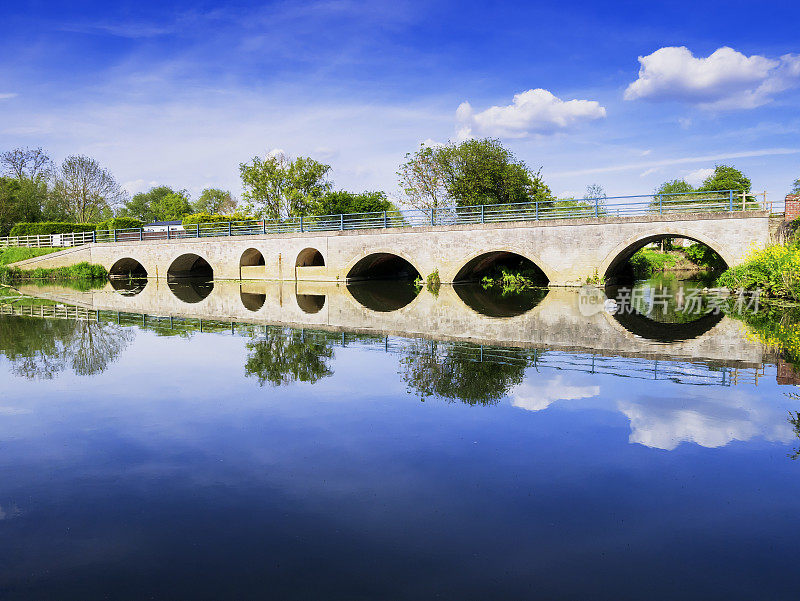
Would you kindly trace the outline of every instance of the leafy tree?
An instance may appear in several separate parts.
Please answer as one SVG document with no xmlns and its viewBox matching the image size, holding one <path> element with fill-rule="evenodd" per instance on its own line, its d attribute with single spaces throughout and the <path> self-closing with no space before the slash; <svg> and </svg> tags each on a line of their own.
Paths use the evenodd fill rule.
<svg viewBox="0 0 800 601">
<path fill-rule="evenodd" d="M 152 203 L 151 207 L 155 221 L 160 221 L 181 220 L 184 216 L 192 213 L 192 207 L 189 201 L 186 191 L 180 191 L 174 192 L 161 196 Z"/>
<path fill-rule="evenodd" d="M 452 205 L 452 200 L 445 186 L 443 171 L 438 159 L 438 155 L 433 147 L 422 145 L 414 154 L 409 153 L 404 156 L 406 160 L 400 167 L 398 172 L 399 184 L 405 195 L 406 204 L 416 209 L 423 210 Z"/>
<path fill-rule="evenodd" d="M 270 328 L 263 339 L 250 342 L 246 345 L 250 352 L 245 365 L 246 376 L 255 376 L 262 387 L 266 383 L 275 386 L 285 385 L 296 381 L 313 383 L 334 373 L 328 365 L 328 360 L 333 357 L 333 349 L 327 341 L 314 338 L 304 341 L 298 331 L 275 328 Z"/>
<path fill-rule="evenodd" d="M 662 183 L 654 192 L 655 195 L 680 194 L 695 192 L 694 187 L 683 179 L 676 179 Z"/>
<path fill-rule="evenodd" d="M 57 172 L 54 192 L 71 218 L 80 223 L 99 220 L 110 215 L 112 210 L 125 200 L 126 194 L 111 174 L 92 158 L 80 155 L 66 157 Z"/>
<path fill-rule="evenodd" d="M 235 212 L 238 203 L 231 194 L 231 192 L 215 188 L 205 188 L 202 192 L 199 198 L 193 204 L 193 212 L 198 213 L 203 213 L 212 215 L 217 214 L 226 214 Z"/>
<path fill-rule="evenodd" d="M 240 173 L 244 189 L 244 198 L 252 204 L 252 210 L 260 216 L 273 219 L 304 215 L 331 190 L 331 184 L 327 179 L 331 167 L 306 157 L 299 157 L 293 160 L 282 153 L 264 158 L 254 157 L 251 162 L 240 164 Z"/>
<path fill-rule="evenodd" d="M 135 194 L 131 199 L 127 201 L 118 216 L 135 218 L 147 223 L 158 220 L 155 207 L 163 197 L 176 193 L 170 186 L 158 186 L 150 189 L 149 191 Z"/>
<path fill-rule="evenodd" d="M 598 199 L 602 199 L 604 200 L 608 197 L 602 185 L 594 183 L 587 186 L 586 191 L 584 195 L 584 200 L 592 199 L 590 200 Z"/>
<path fill-rule="evenodd" d="M 531 201 L 546 201 L 552 199 L 552 194 L 549 188 L 543 181 L 539 172 L 532 172 L 523 161 L 518 160 L 512 152 L 502 146 L 498 139 L 471 139 L 458 144 L 450 144 L 434 149 L 434 154 L 440 166 L 447 191 L 457 206 L 469 206 L 487 204 L 521 203 Z"/>
<path fill-rule="evenodd" d="M 724 165 L 716 165 L 714 173 L 704 180 L 698 191 L 705 192 L 732 190 L 738 193 L 749 193 L 751 190 L 751 181 L 739 170 L 732 166 Z"/>
<path fill-rule="evenodd" d="M 800 195 L 800 177 L 793 182 L 792 187 L 789 193 L 789 194 L 796 195 Z"/>
<path fill-rule="evenodd" d="M 312 208 L 312 214 L 321 215 L 332 215 L 352 213 L 364 213 L 390 211 L 395 209 L 394 205 L 390 202 L 384 192 L 371 192 L 353 193 L 345 191 L 334 191 L 326 193 Z"/>
</svg>

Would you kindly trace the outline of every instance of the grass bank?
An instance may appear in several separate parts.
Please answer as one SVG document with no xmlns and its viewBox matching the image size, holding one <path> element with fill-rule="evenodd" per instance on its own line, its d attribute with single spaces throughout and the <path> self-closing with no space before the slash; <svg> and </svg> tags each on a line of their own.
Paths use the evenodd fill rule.
<svg viewBox="0 0 800 601">
<path fill-rule="evenodd" d="M 7 247 L 0 250 L 0 265 L 8 265 L 16 262 L 25 260 L 49 254 L 57 251 L 64 250 L 63 248 L 38 248 L 16 247 Z"/>
<path fill-rule="evenodd" d="M 643 248 L 633 254 L 629 261 L 634 273 L 635 277 L 640 279 L 647 278 L 657 273 L 677 272 L 690 273 L 698 273 L 706 271 L 718 271 L 724 268 L 724 261 L 712 250 L 704 245 L 696 243 L 684 248 L 673 248 L 664 252 L 651 248 Z"/>
<path fill-rule="evenodd" d="M 40 268 L 33 270 L 25 270 L 0 264 L 0 283 L 9 284 L 27 281 L 40 281 L 59 282 L 76 280 L 91 281 L 105 281 L 109 275 L 103 266 L 83 262 L 70 266 L 48 269 Z"/>
<path fill-rule="evenodd" d="M 734 290 L 742 289 L 747 290 L 760 289 L 762 296 L 800 302 L 800 241 L 793 241 L 783 245 L 774 245 L 750 255 L 745 263 L 727 270 L 717 279 L 718 286 L 724 287 Z"/>
</svg>

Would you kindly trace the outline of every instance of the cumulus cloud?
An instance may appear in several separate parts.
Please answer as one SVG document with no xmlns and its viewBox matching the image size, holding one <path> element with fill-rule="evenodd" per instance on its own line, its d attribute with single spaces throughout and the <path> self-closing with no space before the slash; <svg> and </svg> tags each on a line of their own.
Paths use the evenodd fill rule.
<svg viewBox="0 0 800 601">
<path fill-rule="evenodd" d="M 747 56 L 729 47 L 721 47 L 707 57 L 695 57 L 687 47 L 664 47 L 648 55 L 639 57 L 640 67 L 638 79 L 628 86 L 624 95 L 625 100 L 645 99 L 655 101 L 673 100 L 695 103 L 704 108 L 715 109 L 746 109 L 758 107 L 771 101 L 776 94 L 790 88 L 800 86 L 800 54 L 786 54 L 777 59 L 772 59 L 758 55 Z"/>
<path fill-rule="evenodd" d="M 462 140 L 475 134 L 511 138 L 520 138 L 535 134 L 550 134 L 571 129 L 583 123 L 606 117 L 606 109 L 596 101 L 574 99 L 565 101 L 557 97 L 547 90 L 541 89 L 532 89 L 515 95 L 511 105 L 501 106 L 493 106 L 481 112 L 475 112 L 469 102 L 463 102 L 456 111 L 456 117 L 458 124 L 458 137 Z"/>
<path fill-rule="evenodd" d="M 525 383 L 516 389 L 512 395 L 511 404 L 516 407 L 531 411 L 539 411 L 545 409 L 554 402 L 562 400 L 575 400 L 596 397 L 600 392 L 600 385 L 577 385 L 565 382 L 563 375 L 559 375 L 547 381 L 534 381 L 530 383 Z"/>
</svg>

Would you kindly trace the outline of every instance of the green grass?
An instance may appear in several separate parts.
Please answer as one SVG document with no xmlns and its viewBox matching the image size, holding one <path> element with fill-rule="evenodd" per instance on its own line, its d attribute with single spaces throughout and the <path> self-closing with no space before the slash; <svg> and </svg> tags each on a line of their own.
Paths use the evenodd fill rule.
<svg viewBox="0 0 800 601">
<path fill-rule="evenodd" d="M 63 248 L 38 248 L 16 247 L 9 247 L 7 248 L 0 249 L 0 265 L 8 265 L 16 262 L 49 254 L 58 251 L 63 250 Z"/>
<path fill-rule="evenodd" d="M 724 287 L 735 290 L 741 288 L 747 290 L 760 289 L 765 296 L 796 301 L 800 301 L 800 242 L 792 242 L 788 244 L 771 246 L 752 254 L 745 263 L 727 270 L 718 278 L 718 285 Z"/>
<path fill-rule="evenodd" d="M 33 270 L 22 270 L 18 268 L 0 265 L 0 283 L 8 283 L 32 280 L 57 282 L 61 281 L 80 280 L 90 281 L 95 280 L 106 280 L 108 275 L 103 266 L 83 262 L 71 266 L 47 269 L 41 268 Z"/>
</svg>

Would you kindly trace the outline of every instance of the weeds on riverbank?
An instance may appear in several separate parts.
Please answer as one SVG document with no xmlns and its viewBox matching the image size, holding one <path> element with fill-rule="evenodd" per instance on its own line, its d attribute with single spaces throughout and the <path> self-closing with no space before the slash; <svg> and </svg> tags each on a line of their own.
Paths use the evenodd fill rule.
<svg viewBox="0 0 800 601">
<path fill-rule="evenodd" d="M 498 276 L 485 276 L 481 281 L 483 289 L 500 288 L 502 295 L 517 293 L 536 287 L 534 280 L 519 272 L 511 272 L 503 268 Z"/>
<path fill-rule="evenodd" d="M 792 242 L 785 245 L 775 245 L 754 253 L 741 265 L 726 270 L 717 280 L 718 286 L 725 287 L 733 290 L 740 289 L 750 290 L 761 289 L 762 296 L 791 300 L 796 302 L 800 301 L 800 242 Z"/>
<path fill-rule="evenodd" d="M 45 281 L 56 282 L 76 280 L 89 281 L 107 280 L 108 274 L 104 266 L 83 262 L 70 266 L 46 269 L 40 268 L 33 270 L 22 270 L 18 268 L 0 265 L 0 283 L 8 284 L 26 281 Z"/>
<path fill-rule="evenodd" d="M 748 330 L 762 343 L 781 351 L 786 360 L 796 366 L 800 366 L 800 307 L 794 306 L 788 306 L 779 302 L 773 302 L 761 305 L 761 310 L 756 312 L 748 311 L 725 311 L 727 315 L 741 321 L 748 326 Z"/>
</svg>

